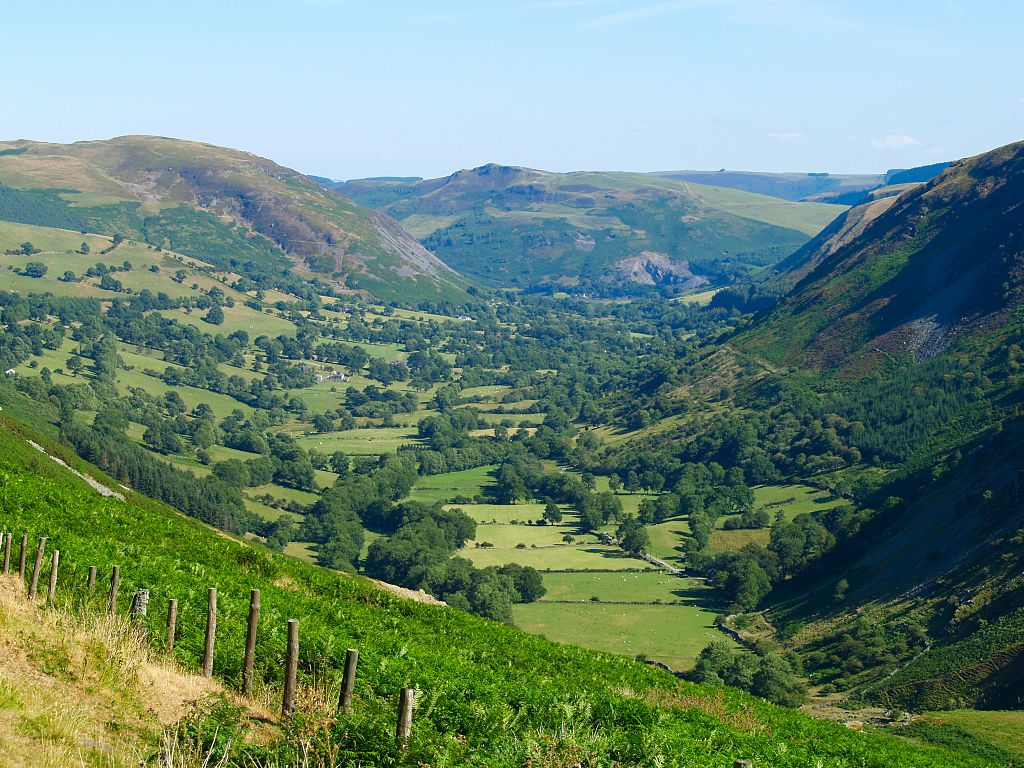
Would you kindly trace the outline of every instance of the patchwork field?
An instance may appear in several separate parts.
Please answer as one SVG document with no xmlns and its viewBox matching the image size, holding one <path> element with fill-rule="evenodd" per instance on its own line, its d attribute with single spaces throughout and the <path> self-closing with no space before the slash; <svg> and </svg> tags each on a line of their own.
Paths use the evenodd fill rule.
<svg viewBox="0 0 1024 768">
<path fill-rule="evenodd" d="M 553 573 L 545 575 L 544 583 L 548 593 L 541 600 L 548 602 L 567 601 L 634 602 L 654 602 L 675 603 L 694 599 L 704 595 L 696 581 L 659 572 L 650 571 L 625 573 L 617 572 Z"/>
<path fill-rule="evenodd" d="M 773 520 L 779 512 L 788 522 L 800 514 L 829 509 L 843 503 L 843 499 L 812 487 L 798 484 L 781 484 L 754 487 L 754 509 L 765 509 Z M 656 557 L 672 562 L 682 560 L 682 545 L 689 533 L 689 525 L 685 518 L 676 518 L 665 522 L 648 526 L 650 553 Z M 722 552 L 740 549 L 751 542 L 763 547 L 769 543 L 770 528 L 724 530 L 728 516 L 721 516 L 716 522 L 716 529 L 712 534 L 708 549 L 713 552 Z M 623 495 L 624 506 L 627 497 Z"/>
<path fill-rule="evenodd" d="M 543 513 L 545 505 L 537 503 L 523 503 L 510 505 L 490 504 L 455 504 L 450 506 L 457 506 L 479 523 L 494 523 L 513 524 L 540 519 Z"/>
<path fill-rule="evenodd" d="M 410 495 L 413 500 L 429 503 L 440 501 L 448 502 L 461 497 L 471 498 L 481 493 L 493 480 L 494 464 L 467 470 L 423 477 L 418 479 Z M 465 509 L 465 504 L 459 506 Z"/>
<path fill-rule="evenodd" d="M 689 526 L 687 521 L 681 517 L 666 522 L 648 526 L 648 532 L 650 543 L 650 553 L 656 557 L 668 561 L 679 560 L 681 556 L 681 548 L 684 537 L 689 534 Z"/>
<path fill-rule="evenodd" d="M 681 670 L 692 667 L 698 653 L 714 638 L 725 638 L 714 627 L 716 612 L 709 607 L 710 589 L 698 580 L 673 576 L 600 541 L 594 534 L 581 534 L 577 514 L 566 508 L 560 525 L 534 525 L 544 512 L 544 504 L 456 504 L 478 522 L 476 539 L 456 554 L 482 567 L 516 563 L 535 567 L 543 573 L 546 593 L 539 602 L 514 606 L 515 623 L 528 631 L 542 634 L 550 639 L 631 656 L 642 655 Z M 433 498 L 443 498 L 444 492 L 468 491 L 482 478 L 466 473 L 452 473 L 428 479 L 432 482 L 413 490 Z M 686 531 L 686 521 L 677 520 L 658 526 L 656 555 L 666 548 L 673 531 Z M 625 509 L 635 511 L 645 494 L 620 494 Z M 571 545 L 562 539 L 571 536 Z"/>
<path fill-rule="evenodd" d="M 652 569 L 643 562 L 630 557 L 616 548 L 585 544 L 521 549 L 477 548 L 469 548 L 459 551 L 459 556 L 467 558 L 479 567 L 496 566 L 511 562 L 534 567 L 541 571 L 631 570 L 636 569 Z"/>
<path fill-rule="evenodd" d="M 713 640 L 720 640 L 725 637 L 714 628 L 715 613 L 696 606 L 654 605 L 615 605 L 598 603 L 574 605 L 539 602 L 513 606 L 517 626 L 553 640 L 629 656 L 644 656 L 681 671 L 692 668 L 700 651 Z"/>
<path fill-rule="evenodd" d="M 416 443 L 415 431 L 405 427 L 390 427 L 386 428 L 360 428 L 346 431 L 302 436 L 298 438 L 298 443 L 308 450 L 313 448 L 325 453 L 332 453 L 339 450 L 351 455 L 378 455 L 396 452 L 401 446 Z"/>
</svg>

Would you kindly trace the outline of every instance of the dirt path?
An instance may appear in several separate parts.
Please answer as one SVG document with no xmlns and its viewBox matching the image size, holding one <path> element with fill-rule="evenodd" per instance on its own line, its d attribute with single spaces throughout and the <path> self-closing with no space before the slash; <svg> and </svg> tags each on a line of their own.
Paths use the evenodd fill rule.
<svg viewBox="0 0 1024 768">
<path fill-rule="evenodd" d="M 670 564 L 665 561 L 645 553 L 638 554 L 627 552 L 623 550 L 626 554 L 654 565 L 665 570 L 672 575 L 681 576 L 685 574 L 684 570 Z M 608 533 L 600 532 L 597 534 L 605 543 L 611 546 L 621 547 L 620 542 Z"/>
</svg>

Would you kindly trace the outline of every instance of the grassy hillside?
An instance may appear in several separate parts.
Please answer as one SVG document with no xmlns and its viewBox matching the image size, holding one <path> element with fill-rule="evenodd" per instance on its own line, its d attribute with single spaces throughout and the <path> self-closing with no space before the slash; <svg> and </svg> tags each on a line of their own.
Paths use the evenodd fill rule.
<svg viewBox="0 0 1024 768">
<path fill-rule="evenodd" d="M 301 275 L 317 275 L 349 288 L 361 288 L 387 300 L 459 299 L 464 282 L 386 216 L 358 207 L 297 172 L 249 153 L 192 142 L 144 136 L 61 145 L 26 141 L 0 142 L 0 219 L 125 237 L 184 253 L 226 267 L 250 263 L 254 269 L 273 270 L 289 265 Z"/>
<path fill-rule="evenodd" d="M 766 766 L 848 765 L 869 766 L 985 766 L 985 760 L 907 743 L 889 735 L 856 732 L 725 689 L 695 686 L 628 659 L 560 645 L 446 608 L 415 603 L 396 597 L 361 579 L 318 570 L 214 532 L 175 513 L 102 498 L 24 443 L 23 428 L 5 418 L 0 433 L 2 528 L 41 537 L 62 552 L 56 607 L 72 611 L 82 598 L 86 568 L 96 564 L 105 579 L 112 564 L 122 566 L 121 612 L 136 586 L 152 590 L 146 627 L 158 649 L 167 599 L 180 600 L 178 639 L 174 654 L 185 669 L 194 669 L 201 650 L 206 587 L 219 588 L 216 672 L 230 688 L 238 683 L 248 591 L 261 588 L 263 609 L 257 647 L 259 687 L 270 702 L 281 671 L 285 619 L 301 620 L 300 719 L 280 730 L 274 717 L 251 707 L 219 706 L 194 715 L 183 733 L 232 765 L 292 764 L 303 753 L 312 764 L 384 765 L 448 764 L 500 766 L 586 764 L 693 766 L 727 765 L 740 756 Z M 136 704 L 132 665 L 123 665 L 97 688 L 93 672 L 84 670 L 70 634 L 60 639 L 50 618 L 34 629 L 7 636 L 32 675 L 44 683 L 25 701 L 26 689 L 5 684 L 0 705 L 28 754 L 101 737 L 112 751 L 125 742 L 102 737 L 106 717 L 82 718 L 71 728 L 56 722 L 46 707 L 78 686 L 112 692 L 104 711 L 112 716 Z M 339 664 L 348 646 L 360 648 L 361 663 L 353 715 L 331 717 Z M 418 691 L 412 741 L 403 755 L 392 746 L 395 694 L 404 685 Z M 151 715 L 133 732 L 132 759 L 155 753 L 158 717 Z M 26 626 L 23 607 L 4 608 L 5 626 Z M 90 764 L 111 764 L 121 757 L 89 755 Z M 93 642 L 89 651 L 109 660 L 108 646 Z"/>
<path fill-rule="evenodd" d="M 991 331 L 1004 323 L 1003 313 L 1021 302 L 1021 218 L 1018 213 L 1024 197 L 1024 144 L 1012 144 L 984 155 L 959 161 L 930 183 L 905 193 L 861 229 L 859 235 L 837 243 L 827 238 L 789 267 L 798 275 L 813 265 L 786 299 L 737 343 L 774 362 L 800 363 L 816 367 L 848 366 L 887 356 L 920 361 L 934 356 L 967 334 Z"/>
<path fill-rule="evenodd" d="M 693 288 L 709 281 L 728 281 L 766 264 L 773 264 L 800 246 L 843 210 L 840 206 L 792 202 L 736 190 L 688 183 L 654 175 L 587 172 L 560 174 L 508 166 L 489 165 L 430 180 L 356 180 L 334 186 L 343 194 L 365 205 L 389 212 L 442 259 L 461 272 L 495 285 L 524 287 L 547 283 L 574 285 L 580 290 L 622 290 L 632 284 L 672 284 Z"/>
<path fill-rule="evenodd" d="M 170 656 L 150 647 L 145 636 L 131 622 L 67 605 L 64 597 L 41 611 L 26 600 L 24 586 L 16 575 L 0 576 L 0 624 L 4 629 L 0 658 L 0 748 L 4 755 L 4 764 L 13 768 L 74 765 L 116 768 L 146 764 L 172 766 L 201 765 L 209 751 L 187 730 L 194 712 L 237 705 L 240 711 L 265 721 L 272 714 L 255 699 L 249 701 L 231 693 L 220 683 L 186 669 Z"/>
</svg>

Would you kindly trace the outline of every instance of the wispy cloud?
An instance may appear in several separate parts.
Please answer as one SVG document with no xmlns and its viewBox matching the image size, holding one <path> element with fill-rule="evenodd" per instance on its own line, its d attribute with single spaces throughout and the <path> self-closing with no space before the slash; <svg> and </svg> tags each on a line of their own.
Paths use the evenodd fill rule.
<svg viewBox="0 0 1024 768">
<path fill-rule="evenodd" d="M 766 135 L 768 139 L 779 141 L 797 141 L 802 140 L 806 137 L 804 133 L 797 131 L 784 131 L 780 132 L 770 132 Z"/>
<path fill-rule="evenodd" d="M 812 0 L 662 0 L 658 2 L 630 2 L 626 0 L 618 5 L 630 6 L 592 18 L 583 24 L 588 27 L 607 28 L 704 8 L 720 8 L 727 23 L 749 26 L 795 30 L 851 29 L 857 25 L 851 18 Z"/>
<path fill-rule="evenodd" d="M 595 17 L 586 22 L 586 26 L 590 27 L 605 28 L 614 27 L 646 19 L 702 8 L 722 6 L 726 4 L 731 0 L 666 0 L 666 1 L 627 9 Z"/>
<path fill-rule="evenodd" d="M 841 31 L 850 32 L 861 26 L 859 22 L 839 9 L 814 0 L 739 0 L 731 5 L 727 20 L 737 24 L 789 31 L 813 31 L 816 35 L 826 31 Z"/>
<path fill-rule="evenodd" d="M 920 141 L 911 135 L 905 134 L 891 134 L 880 138 L 873 139 L 870 143 L 871 147 L 878 150 L 907 148 L 908 147 L 919 145 Z"/>
<path fill-rule="evenodd" d="M 425 8 L 419 5 L 404 6 L 393 6 L 387 9 L 387 14 L 393 18 L 409 21 L 451 21 L 523 14 L 579 9 L 583 11 L 596 12 L 600 9 L 616 8 L 622 6 L 622 0 L 524 0 L 520 2 L 498 3 L 483 2 L 471 7 L 456 9 Z M 314 0 L 328 2 L 332 0 Z"/>
</svg>

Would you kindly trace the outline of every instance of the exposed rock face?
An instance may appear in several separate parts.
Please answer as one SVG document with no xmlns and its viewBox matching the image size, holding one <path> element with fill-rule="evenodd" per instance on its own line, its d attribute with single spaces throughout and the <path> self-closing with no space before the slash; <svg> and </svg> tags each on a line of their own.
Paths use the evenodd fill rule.
<svg viewBox="0 0 1024 768">
<path fill-rule="evenodd" d="M 707 278 L 694 274 L 685 260 L 680 261 L 674 260 L 666 254 L 648 251 L 644 251 L 619 261 L 614 265 L 619 279 L 645 285 L 678 285 L 688 289 L 699 287 L 709 282 Z"/>
</svg>

